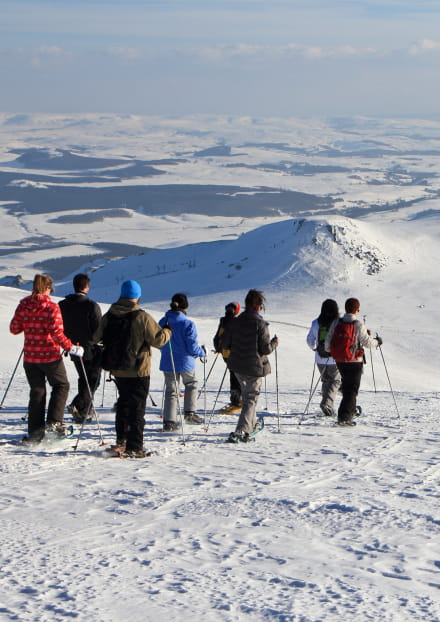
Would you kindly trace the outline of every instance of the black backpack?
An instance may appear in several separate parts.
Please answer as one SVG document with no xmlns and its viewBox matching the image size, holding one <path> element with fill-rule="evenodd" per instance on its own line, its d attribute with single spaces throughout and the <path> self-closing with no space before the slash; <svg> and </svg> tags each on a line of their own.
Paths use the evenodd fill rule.
<svg viewBox="0 0 440 622">
<path fill-rule="evenodd" d="M 321 358 L 328 358 L 331 356 L 329 352 L 325 350 L 325 340 L 327 336 L 329 330 L 329 326 L 319 325 L 318 336 L 318 340 L 316 350 L 318 354 Z"/>
<path fill-rule="evenodd" d="M 107 321 L 102 338 L 103 347 L 102 358 L 102 368 L 109 371 L 114 370 L 121 370 L 136 369 L 138 353 L 130 349 L 132 326 L 136 316 L 143 311 L 139 309 L 122 315 L 116 315 L 109 312 L 107 315 Z"/>
</svg>

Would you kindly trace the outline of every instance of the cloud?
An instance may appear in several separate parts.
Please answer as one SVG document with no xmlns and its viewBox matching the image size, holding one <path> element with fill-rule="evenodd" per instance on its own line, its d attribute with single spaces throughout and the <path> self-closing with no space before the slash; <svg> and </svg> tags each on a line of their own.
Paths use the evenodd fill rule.
<svg viewBox="0 0 440 622">
<path fill-rule="evenodd" d="M 440 52 L 440 41 L 435 41 L 428 39 L 424 39 L 418 42 L 417 42 L 410 46 L 409 50 L 409 54 L 413 56 L 435 52 Z"/>
</svg>

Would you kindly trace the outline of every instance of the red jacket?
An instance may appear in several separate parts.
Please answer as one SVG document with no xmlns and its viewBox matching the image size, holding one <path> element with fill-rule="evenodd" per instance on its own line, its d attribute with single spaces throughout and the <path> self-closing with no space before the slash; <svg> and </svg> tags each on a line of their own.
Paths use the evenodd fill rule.
<svg viewBox="0 0 440 622">
<path fill-rule="evenodd" d="M 10 323 L 10 332 L 15 335 L 24 331 L 24 361 L 30 363 L 48 363 L 61 359 L 60 347 L 69 351 L 73 344 L 64 334 L 62 315 L 58 304 L 52 301 L 48 295 L 33 294 L 21 300 Z"/>
</svg>

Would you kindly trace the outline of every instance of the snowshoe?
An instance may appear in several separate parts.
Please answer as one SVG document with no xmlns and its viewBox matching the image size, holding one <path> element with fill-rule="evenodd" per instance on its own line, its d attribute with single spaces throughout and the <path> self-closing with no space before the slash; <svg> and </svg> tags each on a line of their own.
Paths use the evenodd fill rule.
<svg viewBox="0 0 440 622">
<path fill-rule="evenodd" d="M 230 403 L 219 410 L 219 414 L 229 415 L 230 414 L 236 414 L 241 412 L 241 406 L 234 404 Z"/>
</svg>

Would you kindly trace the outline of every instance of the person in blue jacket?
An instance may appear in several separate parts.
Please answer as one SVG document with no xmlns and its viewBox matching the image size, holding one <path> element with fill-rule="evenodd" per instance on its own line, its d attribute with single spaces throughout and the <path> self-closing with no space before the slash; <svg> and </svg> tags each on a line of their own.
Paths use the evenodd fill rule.
<svg viewBox="0 0 440 622">
<path fill-rule="evenodd" d="M 198 385 L 195 370 L 196 359 L 199 357 L 206 361 L 206 351 L 204 347 L 199 345 L 197 330 L 194 322 L 187 317 L 188 301 L 187 296 L 182 293 L 177 293 L 172 297 L 170 308 L 159 322 L 160 327 L 171 327 L 172 335 L 170 342 L 161 349 L 160 370 L 164 372 L 165 386 L 163 413 L 163 431 L 176 431 L 179 426 L 177 419 L 179 387 L 181 381 L 185 387 L 184 396 L 184 418 L 187 423 L 201 423 L 202 421 L 196 413 L 197 401 L 197 389 Z"/>
</svg>

